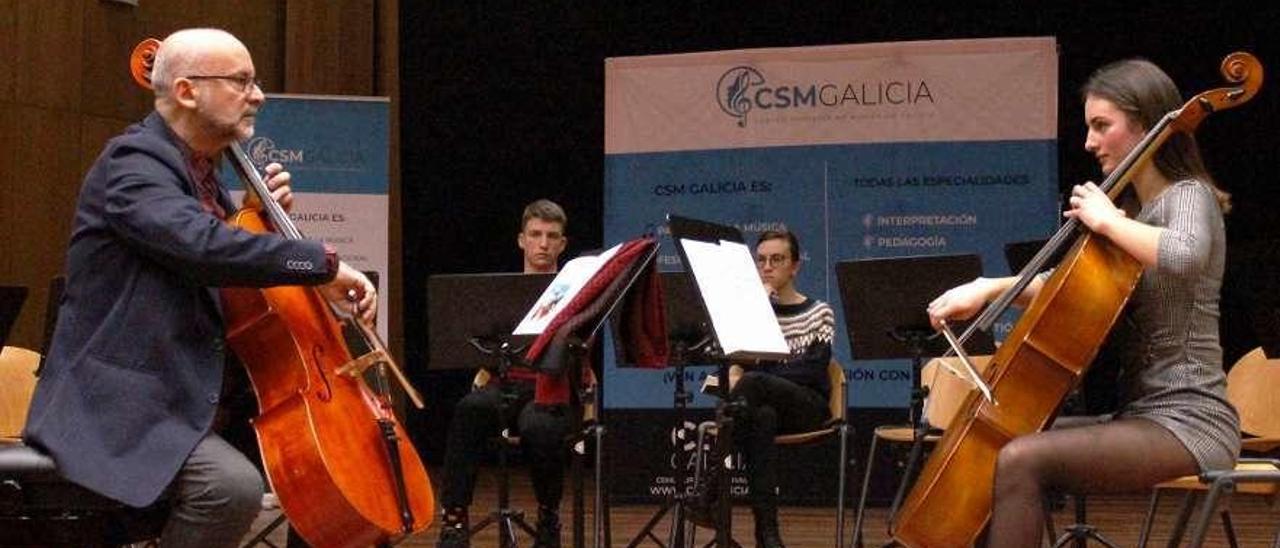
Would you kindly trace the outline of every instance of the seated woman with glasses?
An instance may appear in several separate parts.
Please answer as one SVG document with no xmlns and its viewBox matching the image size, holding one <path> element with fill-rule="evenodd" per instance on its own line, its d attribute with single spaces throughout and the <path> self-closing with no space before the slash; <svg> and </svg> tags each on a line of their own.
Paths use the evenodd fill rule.
<svg viewBox="0 0 1280 548">
<path fill-rule="evenodd" d="M 800 246 L 795 235 L 788 231 L 766 231 L 760 235 L 756 245 L 756 264 L 784 336 L 791 350 L 791 357 L 785 361 L 744 366 L 734 365 L 729 370 L 730 397 L 742 401 L 743 405 L 734 417 L 733 437 L 736 448 L 741 451 L 746 461 L 751 504 L 755 522 L 756 545 L 760 547 L 782 547 L 777 518 L 778 485 L 774 439 L 777 435 L 815 430 L 828 418 L 827 396 L 829 389 L 827 370 L 831 357 L 834 332 L 834 314 L 828 303 L 807 297 L 796 290 L 795 279 L 801 266 Z M 713 498 L 717 490 L 709 485 L 706 492 Z M 711 506 L 710 501 L 702 501 L 703 510 Z"/>
</svg>

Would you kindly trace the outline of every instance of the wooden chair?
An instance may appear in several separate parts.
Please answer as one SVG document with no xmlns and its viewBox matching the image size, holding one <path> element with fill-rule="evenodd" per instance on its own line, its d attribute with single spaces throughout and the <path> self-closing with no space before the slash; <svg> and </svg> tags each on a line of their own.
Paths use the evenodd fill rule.
<svg viewBox="0 0 1280 548">
<path fill-rule="evenodd" d="M 0 388 L 0 416 L 0 440 L 8 440 L 15 441 L 21 438 L 21 433 L 26 421 L 28 408 L 34 392 L 37 378 L 34 374 L 40 363 L 41 357 L 39 353 L 19 347 L 7 346 L 0 353 Z"/>
<path fill-rule="evenodd" d="M 1178 478 L 1159 484 L 1154 488 L 1138 544 L 1145 547 L 1161 495 L 1169 491 L 1182 491 L 1184 497 L 1168 546 L 1177 546 L 1184 532 L 1198 494 L 1206 493 L 1198 520 L 1192 530 L 1190 546 L 1200 546 L 1204 541 L 1208 526 L 1220 498 L 1231 493 L 1258 495 L 1274 500 L 1280 492 L 1280 459 L 1239 458 L 1234 469 Z M 1226 398 L 1235 406 L 1240 418 L 1243 451 L 1269 452 L 1280 446 L 1280 359 L 1267 359 L 1261 348 L 1256 348 L 1238 360 L 1227 375 Z M 1225 533 L 1231 546 L 1237 546 L 1228 507 L 1220 512 Z M 1280 546 L 1280 530 L 1273 545 Z"/>
<path fill-rule="evenodd" d="M 839 436 L 838 478 L 836 546 L 842 543 L 844 536 L 845 513 L 847 492 L 848 446 L 851 429 L 847 417 L 848 404 L 847 391 L 847 382 L 843 366 L 833 359 L 828 365 L 828 379 L 831 390 L 828 396 L 828 405 L 830 417 L 821 429 L 808 432 L 779 435 L 775 437 L 775 445 L 799 445 L 815 443 L 833 435 Z"/>
<path fill-rule="evenodd" d="M 941 433 L 947 428 L 958 412 L 972 386 L 964 379 L 952 372 L 963 370 L 957 357 L 931 359 L 921 370 L 920 386 L 928 389 L 928 397 L 925 403 L 924 411 L 930 430 L 919 442 L 931 445 L 941 439 Z M 915 426 L 909 424 L 880 426 L 874 430 L 868 456 L 864 464 L 864 477 L 854 525 L 854 544 L 860 546 L 867 493 L 875 459 L 880 442 L 909 445 L 915 442 Z M 989 363 L 991 356 L 970 356 L 979 373 L 984 372 Z M 904 481 L 912 474 L 913 470 L 904 470 Z M 891 523 L 892 513 L 889 518 Z"/>
<path fill-rule="evenodd" d="M 132 509 L 62 479 L 53 460 L 46 454 L 22 443 L 21 435 L 36 382 L 35 372 L 41 360 L 40 353 L 16 347 L 4 347 L 0 354 L 0 546 L 35 546 L 39 545 L 84 546 L 118 545 L 156 537 L 168 510 L 161 505 L 141 511 Z"/>
<path fill-rule="evenodd" d="M 847 395 L 847 382 L 843 366 L 834 360 L 830 360 L 827 371 L 830 390 L 828 397 L 829 418 L 820 428 L 812 431 L 777 435 L 774 439 L 774 445 L 789 446 L 805 445 L 820 442 L 834 435 L 838 436 L 839 442 L 837 515 L 835 538 L 835 546 L 841 546 L 844 535 L 848 458 L 848 441 L 851 429 L 847 419 L 848 400 Z M 697 463 L 696 472 L 703 470 L 706 464 L 705 450 L 707 446 L 706 437 L 716 433 L 716 422 L 707 420 L 698 426 Z"/>
</svg>

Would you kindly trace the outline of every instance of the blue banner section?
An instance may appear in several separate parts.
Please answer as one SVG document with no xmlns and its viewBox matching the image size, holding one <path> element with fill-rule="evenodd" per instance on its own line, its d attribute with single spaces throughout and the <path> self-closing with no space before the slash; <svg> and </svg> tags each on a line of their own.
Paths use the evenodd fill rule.
<svg viewBox="0 0 1280 548">
<path fill-rule="evenodd" d="M 269 163 L 279 162 L 291 175 L 294 192 L 319 192 L 335 194 L 388 194 L 389 101 L 379 98 L 310 97 L 298 96 L 268 96 L 268 100 L 258 114 L 254 137 L 243 144 L 246 152 L 260 170 Z M 241 187 L 229 167 L 221 171 L 224 184 L 233 189 Z"/>
<path fill-rule="evenodd" d="M 796 285 L 803 294 L 829 302 L 837 313 L 839 323 L 834 352 L 848 375 L 852 407 L 894 407 L 907 405 L 912 380 L 907 360 L 852 360 L 835 273 L 837 262 L 867 258 L 970 253 L 980 253 L 985 276 L 1008 275 L 1004 247 L 1007 243 L 1047 238 L 1058 226 L 1056 141 L 1027 141 L 889 143 L 808 146 L 606 155 L 605 242 L 617 242 L 654 228 L 664 236 L 658 261 L 664 272 L 683 269 L 663 222 L 668 212 L 739 227 L 750 245 L 764 229 L 786 228 L 796 233 L 801 243 L 803 264 Z M 606 408 L 669 408 L 672 402 L 673 372 L 616 367 L 611 346 L 605 349 Z M 697 384 L 710 368 L 689 368 L 686 381 Z M 695 406 L 712 406 L 713 399 L 699 394 Z M 997 325 L 996 338 L 1002 337 L 1011 323 Z"/>
<path fill-rule="evenodd" d="M 296 197 L 290 217 L 304 235 L 334 246 L 344 262 L 362 271 L 373 272 L 385 289 L 389 270 L 389 101 L 385 98 L 282 95 L 270 96 L 258 114 L 254 137 L 241 145 L 260 172 L 268 163 L 279 162 L 291 175 L 291 185 Z M 389 334 L 388 291 L 379 291 L 378 334 L 385 340 Z M 220 172 L 222 183 L 233 192 L 242 188 L 228 163 Z"/>
</svg>

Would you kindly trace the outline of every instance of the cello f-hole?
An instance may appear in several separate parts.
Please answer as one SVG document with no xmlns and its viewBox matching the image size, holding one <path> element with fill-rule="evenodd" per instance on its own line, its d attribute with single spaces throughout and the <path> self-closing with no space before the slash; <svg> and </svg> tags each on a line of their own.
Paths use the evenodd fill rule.
<svg viewBox="0 0 1280 548">
<path fill-rule="evenodd" d="M 322 387 L 316 392 L 317 398 L 323 401 L 329 401 L 332 396 L 332 387 L 328 376 L 323 366 L 324 348 L 318 344 L 312 347 L 311 357 L 314 369 L 322 382 Z"/>
</svg>

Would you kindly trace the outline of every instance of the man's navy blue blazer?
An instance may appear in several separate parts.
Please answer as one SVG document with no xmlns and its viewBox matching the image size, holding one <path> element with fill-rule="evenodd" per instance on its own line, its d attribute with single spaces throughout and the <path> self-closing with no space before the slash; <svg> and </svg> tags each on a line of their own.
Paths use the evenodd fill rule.
<svg viewBox="0 0 1280 548">
<path fill-rule="evenodd" d="M 274 234 L 252 234 L 229 225 L 201 208 L 178 139 L 159 114 L 154 113 L 109 142 L 86 176 L 79 195 L 67 258 L 67 283 L 45 369 L 38 383 L 23 437 L 28 443 L 49 453 L 67 479 L 132 506 L 150 505 L 162 494 L 198 441 L 209 432 L 219 400 L 226 347 L 216 288 L 230 286 L 314 285 L 330 280 L 322 243 L 308 240 L 289 240 Z M 218 196 L 226 211 L 235 210 L 225 190 Z"/>
</svg>

